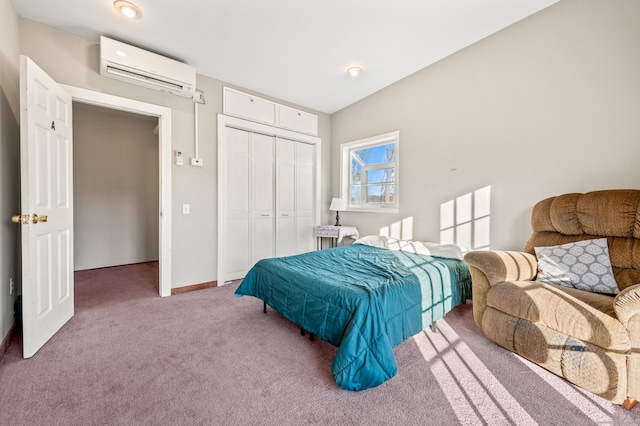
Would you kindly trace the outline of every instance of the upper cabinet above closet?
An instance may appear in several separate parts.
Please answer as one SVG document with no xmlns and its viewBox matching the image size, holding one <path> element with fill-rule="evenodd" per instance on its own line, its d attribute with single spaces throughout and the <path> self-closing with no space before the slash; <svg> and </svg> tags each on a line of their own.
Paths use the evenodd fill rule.
<svg viewBox="0 0 640 426">
<path fill-rule="evenodd" d="M 272 125 L 276 125 L 276 105 L 272 102 L 250 95 L 224 87 L 224 103 L 223 110 L 224 114 Z"/>
<path fill-rule="evenodd" d="M 318 134 L 318 119 L 317 115 L 312 114 L 292 108 L 248 94 L 226 87 L 224 87 L 223 104 L 223 113 L 227 115 L 267 124 L 297 132 L 317 136 Z"/>
<path fill-rule="evenodd" d="M 318 131 L 318 118 L 316 115 L 297 110 L 292 108 L 280 105 L 278 109 L 278 126 L 290 130 L 312 135 L 317 137 Z"/>
</svg>

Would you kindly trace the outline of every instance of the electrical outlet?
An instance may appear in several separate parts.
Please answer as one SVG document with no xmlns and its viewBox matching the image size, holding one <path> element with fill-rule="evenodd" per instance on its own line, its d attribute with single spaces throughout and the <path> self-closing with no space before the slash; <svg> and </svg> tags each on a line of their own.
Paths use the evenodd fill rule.
<svg viewBox="0 0 640 426">
<path fill-rule="evenodd" d="M 191 158 L 191 165 L 194 166 L 203 166 L 203 160 L 199 158 Z"/>
<path fill-rule="evenodd" d="M 182 212 L 185 216 L 186 215 L 190 214 L 190 204 L 183 204 L 182 207 Z"/>
<path fill-rule="evenodd" d="M 12 295 L 14 291 L 14 280 L 13 278 L 9 278 L 10 294 Z"/>
</svg>

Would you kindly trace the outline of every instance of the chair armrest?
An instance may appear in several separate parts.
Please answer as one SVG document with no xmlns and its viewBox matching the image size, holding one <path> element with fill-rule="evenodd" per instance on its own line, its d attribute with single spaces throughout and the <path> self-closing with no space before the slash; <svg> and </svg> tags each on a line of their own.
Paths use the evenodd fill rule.
<svg viewBox="0 0 640 426">
<path fill-rule="evenodd" d="M 482 320 L 487 304 L 487 294 L 492 285 L 502 282 L 507 281 L 530 280 L 535 277 L 537 270 L 537 260 L 533 255 L 519 252 L 499 251 L 473 251 L 465 254 L 464 261 L 470 266 L 470 270 L 472 277 L 472 296 L 474 320 L 478 326 L 482 327 Z"/>
<path fill-rule="evenodd" d="M 619 321 L 628 329 L 629 322 L 635 315 L 640 314 L 640 283 L 626 288 L 617 295 L 614 300 L 614 310 Z"/>
<path fill-rule="evenodd" d="M 536 257 L 528 253 L 511 251 L 472 251 L 465 254 L 464 261 L 471 266 L 481 271 L 486 277 L 490 285 L 506 281 L 511 281 L 532 280 L 537 275 L 537 261 Z"/>
</svg>

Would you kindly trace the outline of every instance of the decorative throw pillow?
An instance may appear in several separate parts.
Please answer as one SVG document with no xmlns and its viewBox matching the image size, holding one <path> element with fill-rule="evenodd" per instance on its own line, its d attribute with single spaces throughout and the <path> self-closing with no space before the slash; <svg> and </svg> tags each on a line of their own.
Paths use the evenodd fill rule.
<svg viewBox="0 0 640 426">
<path fill-rule="evenodd" d="M 586 240 L 556 246 L 542 247 L 534 247 L 538 261 L 538 268 L 537 281 L 572 287 L 587 291 L 608 294 L 617 294 L 619 289 L 613 275 L 606 238 Z"/>
</svg>

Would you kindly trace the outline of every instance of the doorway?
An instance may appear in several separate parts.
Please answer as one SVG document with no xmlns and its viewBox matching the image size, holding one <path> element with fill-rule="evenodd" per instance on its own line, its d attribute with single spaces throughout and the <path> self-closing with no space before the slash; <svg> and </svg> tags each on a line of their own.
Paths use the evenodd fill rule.
<svg viewBox="0 0 640 426">
<path fill-rule="evenodd" d="M 74 271 L 79 271 L 142 263 L 154 263 L 156 268 L 159 257 L 158 241 L 159 237 L 159 161 L 157 128 L 158 118 L 76 102 L 73 102 L 73 139 Z M 158 291 L 157 276 L 152 286 Z"/>
<path fill-rule="evenodd" d="M 70 86 L 62 85 L 65 91 L 70 94 L 74 103 L 86 104 L 106 108 L 111 110 L 127 112 L 157 118 L 158 134 L 159 205 L 158 220 L 158 244 L 159 264 L 158 268 L 159 284 L 159 296 L 171 296 L 171 216 L 170 201 L 171 187 L 170 183 L 171 155 L 171 110 L 165 107 L 110 95 Z"/>
</svg>

